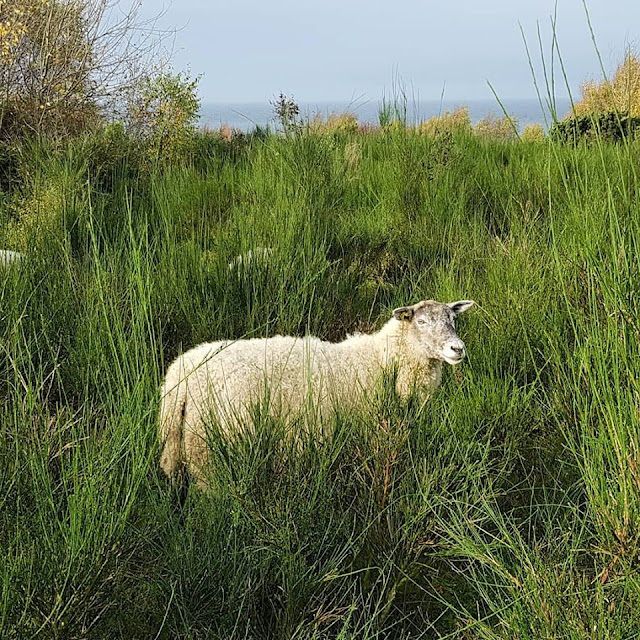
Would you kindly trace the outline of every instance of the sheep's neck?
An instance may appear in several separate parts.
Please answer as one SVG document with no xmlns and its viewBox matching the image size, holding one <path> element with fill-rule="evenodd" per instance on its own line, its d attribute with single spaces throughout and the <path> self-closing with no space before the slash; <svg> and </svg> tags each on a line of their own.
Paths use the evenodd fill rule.
<svg viewBox="0 0 640 640">
<path fill-rule="evenodd" d="M 416 358 L 407 344 L 406 329 L 397 322 L 391 321 L 379 332 L 382 343 L 382 368 L 395 367 L 397 372 L 397 392 L 404 397 L 408 396 L 414 387 L 428 391 L 434 390 L 440 383 L 442 374 L 442 362 L 438 359 L 420 357 Z"/>
</svg>

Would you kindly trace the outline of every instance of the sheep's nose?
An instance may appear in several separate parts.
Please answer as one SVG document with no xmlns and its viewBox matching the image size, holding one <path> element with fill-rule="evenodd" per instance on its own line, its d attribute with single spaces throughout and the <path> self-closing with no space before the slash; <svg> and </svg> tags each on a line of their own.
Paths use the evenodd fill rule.
<svg viewBox="0 0 640 640">
<path fill-rule="evenodd" d="M 451 342 L 447 345 L 449 354 L 448 357 L 454 360 L 460 361 L 466 356 L 465 349 L 465 344 L 461 341 L 454 341 L 456 342 Z"/>
</svg>

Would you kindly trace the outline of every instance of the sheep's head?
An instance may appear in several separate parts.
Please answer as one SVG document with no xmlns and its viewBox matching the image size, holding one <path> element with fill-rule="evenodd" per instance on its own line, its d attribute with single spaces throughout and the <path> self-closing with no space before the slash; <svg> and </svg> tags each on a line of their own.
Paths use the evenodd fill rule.
<svg viewBox="0 0 640 640">
<path fill-rule="evenodd" d="M 471 307 L 475 302 L 466 300 L 450 303 L 444 303 L 431 300 L 420 302 L 412 306 L 398 308 L 393 311 L 393 315 L 399 322 L 406 323 L 407 339 L 413 357 L 443 360 L 453 365 L 462 361 L 466 354 L 464 343 L 458 336 L 455 329 L 455 320 L 457 316 Z"/>
</svg>

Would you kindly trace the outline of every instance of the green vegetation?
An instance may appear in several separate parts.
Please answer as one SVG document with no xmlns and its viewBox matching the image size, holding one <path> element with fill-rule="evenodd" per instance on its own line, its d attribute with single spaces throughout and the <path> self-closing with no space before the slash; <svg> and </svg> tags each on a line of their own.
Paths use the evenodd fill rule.
<svg viewBox="0 0 640 640">
<path fill-rule="evenodd" d="M 367 132 L 345 126 L 274 135 L 195 136 L 184 165 L 151 170 L 145 154 L 117 127 L 54 147 L 25 145 L 2 170 L 0 246 L 28 252 L 25 262 L 0 272 L 0 637 L 5 638 L 497 638 L 635 638 L 640 628 L 640 214 L 637 143 L 563 146 L 553 141 L 521 142 L 482 139 L 466 130 L 425 135 L 398 125 Z M 459 322 L 459 333 L 468 346 L 469 362 L 446 370 L 442 386 L 427 405 L 403 404 L 383 389 L 376 405 L 334 417 L 334 437 L 323 444 L 310 435 L 302 452 L 294 451 L 283 434 L 293 426 L 258 419 L 257 436 L 235 445 L 214 444 L 216 491 L 206 496 L 192 489 L 183 505 L 158 470 L 157 416 L 160 381 L 171 358 L 200 341 L 229 337 L 311 333 L 332 340 L 381 325 L 393 308 L 425 298 L 477 300 L 477 307 Z M 230 271 L 227 265 L 236 255 L 258 245 L 275 249 L 268 263 Z"/>
<path fill-rule="evenodd" d="M 630 138 L 637 136 L 640 129 L 640 117 L 634 117 L 618 112 L 609 111 L 604 113 L 585 116 L 572 116 L 554 124 L 550 131 L 550 135 L 560 141 L 567 143 L 577 144 L 583 141 L 590 141 L 599 138 L 615 142 L 623 142 Z"/>
<path fill-rule="evenodd" d="M 581 85 L 581 99 L 573 104 L 572 112 L 562 120 L 554 123 L 549 134 L 559 141 L 575 144 L 600 138 L 610 141 L 621 142 L 637 136 L 640 125 L 640 58 L 629 49 L 623 61 L 616 70 L 611 79 L 607 78 L 599 82 L 587 81 Z"/>
<path fill-rule="evenodd" d="M 629 53 L 611 81 L 585 84 L 571 118 L 556 123 L 548 139 L 540 126 L 521 133 L 507 115 L 473 124 L 465 107 L 410 127 L 403 102 L 384 101 L 378 126 L 360 125 L 351 113 L 304 121 L 295 102 L 281 94 L 273 105 L 283 131 L 196 133 L 197 81 L 140 63 L 158 43 L 143 38 L 135 7 L 104 29 L 109 0 L 0 0 L 0 247 L 25 252 L 26 259 L 0 271 L 0 638 L 207 638 L 350 639 L 438 637 L 461 638 L 638 638 L 640 628 L 640 229 L 637 127 L 640 63 Z M 301 425 L 270 420 L 256 412 L 256 434 L 238 442 L 212 442 L 212 492 L 182 495 L 159 474 L 157 424 L 160 384 L 167 365 L 178 353 L 202 341 L 220 338 L 310 333 L 333 340 L 381 325 L 392 308 L 425 299 L 474 298 L 479 305 L 459 322 L 470 359 L 457 369 L 447 368 L 442 386 L 428 403 L 402 402 L 382 384 L 375 402 L 315 426 L 334 435 L 326 440 L 305 432 L 301 451 L 286 434 Z M 234 257 L 256 247 L 269 247 L 268 259 L 229 270 Z"/>
</svg>

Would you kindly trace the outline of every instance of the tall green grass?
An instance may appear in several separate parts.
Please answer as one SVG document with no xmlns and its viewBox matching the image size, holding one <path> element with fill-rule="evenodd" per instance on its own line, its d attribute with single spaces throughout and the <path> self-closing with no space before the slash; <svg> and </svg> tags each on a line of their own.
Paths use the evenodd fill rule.
<svg viewBox="0 0 640 640">
<path fill-rule="evenodd" d="M 75 142 L 63 153 L 34 148 L 22 168 L 21 190 L 1 199 L 4 238 L 29 253 L 22 265 L 0 272 L 0 635 L 5 638 L 566 638 L 635 638 L 640 630 L 640 382 L 638 145 L 563 147 L 550 143 L 498 143 L 463 135 L 430 138 L 399 126 L 373 134 L 329 133 L 261 137 L 224 146 L 202 139 L 201 152 L 186 167 L 141 175 L 126 152 L 111 163 L 96 165 L 93 145 Z M 392 308 L 424 299 L 475 299 L 478 306 L 458 323 L 470 357 L 458 369 L 447 368 L 442 386 L 424 407 L 383 393 L 377 404 L 334 416 L 329 441 L 306 435 L 301 451 L 284 436 L 289 426 L 257 415 L 256 435 L 237 444 L 213 443 L 215 492 L 190 491 L 183 505 L 158 470 L 157 416 L 161 378 L 172 357 L 203 340 L 309 333 L 331 340 L 380 326 Z M 230 271 L 233 257 L 255 247 L 273 247 L 269 261 Z"/>
</svg>

